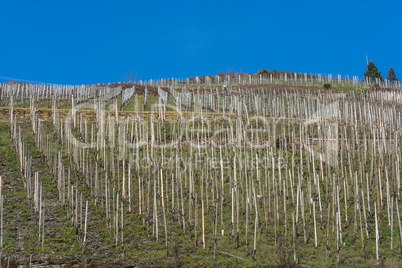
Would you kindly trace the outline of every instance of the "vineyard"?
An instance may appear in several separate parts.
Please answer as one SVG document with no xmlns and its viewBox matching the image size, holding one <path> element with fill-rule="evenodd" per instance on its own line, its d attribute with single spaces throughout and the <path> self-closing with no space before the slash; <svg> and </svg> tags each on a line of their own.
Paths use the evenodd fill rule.
<svg viewBox="0 0 402 268">
<path fill-rule="evenodd" d="M 85 86 L 66 86 L 11 83 L 1 84 L 0 116 L 0 151 L 1 267 L 24 265 L 86 265 L 110 267 L 166 266 L 171 267 L 235 267 L 277 266 L 286 267 L 375 266 L 400 267 L 402 263 L 401 188 L 402 142 L 401 132 L 402 93 L 399 88 L 371 89 L 354 77 L 350 80 L 291 75 L 276 80 L 272 77 L 237 77 L 216 79 L 148 82 Z M 338 87 L 333 90 L 322 90 L 322 83 L 334 83 Z"/>
</svg>

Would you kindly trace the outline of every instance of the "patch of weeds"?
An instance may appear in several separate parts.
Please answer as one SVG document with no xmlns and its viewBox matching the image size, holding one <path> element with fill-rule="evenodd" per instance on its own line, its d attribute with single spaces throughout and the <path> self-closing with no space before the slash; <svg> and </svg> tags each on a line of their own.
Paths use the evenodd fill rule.
<svg viewBox="0 0 402 268">
<path fill-rule="evenodd" d="M 63 205 L 58 203 L 59 204 L 57 204 L 53 207 L 55 215 L 59 218 L 63 218 L 67 216 L 67 212 L 64 208 Z"/>
</svg>

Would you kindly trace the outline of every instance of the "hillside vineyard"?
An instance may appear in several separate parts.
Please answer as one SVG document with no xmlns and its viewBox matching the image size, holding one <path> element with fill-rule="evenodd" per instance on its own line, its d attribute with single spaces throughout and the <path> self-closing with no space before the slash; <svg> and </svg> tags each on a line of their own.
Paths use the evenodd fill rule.
<svg viewBox="0 0 402 268">
<path fill-rule="evenodd" d="M 1 84 L 1 174 L 0 200 L 1 218 L 1 244 L 3 260 L 23 264 L 108 264 L 117 266 L 142 265 L 177 266 L 238 266 L 242 267 L 292 265 L 298 264 L 331 266 L 393 264 L 400 265 L 402 259 L 401 192 L 401 127 L 402 93 L 398 85 L 382 84 L 383 88 L 371 89 L 369 81 L 359 82 L 358 78 L 337 78 L 288 73 L 273 75 L 232 75 L 176 80 L 141 81 L 135 84 L 119 83 L 106 85 L 72 86 L 9 83 Z M 323 83 L 331 83 L 333 89 L 323 90 Z"/>
</svg>

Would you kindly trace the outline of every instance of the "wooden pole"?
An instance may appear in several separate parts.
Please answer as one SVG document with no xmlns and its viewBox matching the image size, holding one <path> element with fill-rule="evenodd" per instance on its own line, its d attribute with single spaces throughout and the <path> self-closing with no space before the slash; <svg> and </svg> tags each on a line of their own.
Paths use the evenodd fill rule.
<svg viewBox="0 0 402 268">
<path fill-rule="evenodd" d="M 203 199 L 201 200 L 202 204 L 202 230 L 203 234 L 202 235 L 202 240 L 203 248 L 205 251 L 205 227 L 204 223 L 205 225 L 204 220 L 204 201 Z"/>
<path fill-rule="evenodd" d="M 162 206 L 164 221 L 165 236 L 166 250 L 166 257 L 170 256 L 169 255 L 168 248 L 168 238 L 167 227 L 165 211 L 164 199 L 163 180 L 163 174 L 162 169 L 160 169 L 161 183 L 161 196 Z"/>
</svg>

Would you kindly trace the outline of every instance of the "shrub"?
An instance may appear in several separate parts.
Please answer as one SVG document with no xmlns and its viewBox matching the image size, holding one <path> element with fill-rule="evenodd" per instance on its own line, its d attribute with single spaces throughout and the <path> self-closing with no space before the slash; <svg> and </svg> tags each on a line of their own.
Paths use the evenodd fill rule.
<svg viewBox="0 0 402 268">
<path fill-rule="evenodd" d="M 331 84 L 327 83 L 323 85 L 323 88 L 326 89 L 330 89 L 331 88 Z"/>
<path fill-rule="evenodd" d="M 257 73 L 259 75 L 269 74 L 268 70 L 264 69 L 260 69 Z"/>
<path fill-rule="evenodd" d="M 374 90 L 380 90 L 380 85 L 376 83 L 377 84 L 374 84 L 370 87 Z"/>
</svg>

